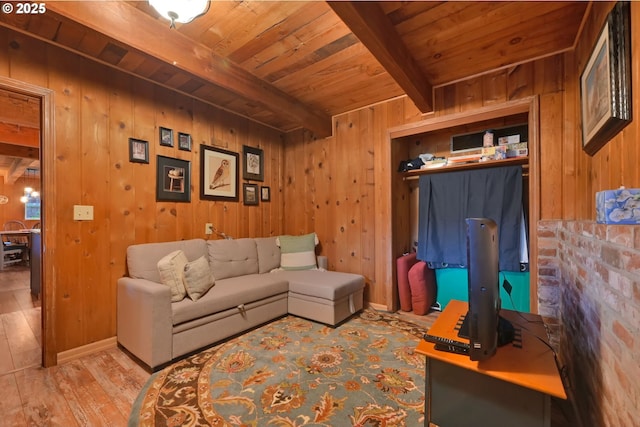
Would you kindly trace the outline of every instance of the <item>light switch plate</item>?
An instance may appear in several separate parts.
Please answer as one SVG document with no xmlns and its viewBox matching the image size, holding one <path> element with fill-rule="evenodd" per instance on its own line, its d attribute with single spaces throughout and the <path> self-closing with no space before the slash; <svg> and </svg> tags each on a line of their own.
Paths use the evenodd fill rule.
<svg viewBox="0 0 640 427">
<path fill-rule="evenodd" d="M 90 205 L 74 205 L 73 216 L 74 220 L 84 221 L 89 220 L 93 220 L 93 211 L 94 207 Z"/>
<path fill-rule="evenodd" d="M 205 233 L 206 235 L 210 235 L 213 234 L 213 224 L 211 223 L 206 223 L 205 226 Z"/>
</svg>

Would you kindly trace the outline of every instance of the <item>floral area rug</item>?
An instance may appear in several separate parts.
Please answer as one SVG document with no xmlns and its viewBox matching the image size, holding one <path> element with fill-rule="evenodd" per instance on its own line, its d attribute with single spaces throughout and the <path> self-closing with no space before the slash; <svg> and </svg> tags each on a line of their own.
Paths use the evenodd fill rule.
<svg viewBox="0 0 640 427">
<path fill-rule="evenodd" d="M 178 362 L 151 376 L 133 405 L 129 426 L 416 426 L 424 423 L 424 357 L 413 352 L 425 331 L 424 327 L 401 320 L 397 316 L 366 310 L 335 329 L 293 316 L 288 316 Z"/>
</svg>

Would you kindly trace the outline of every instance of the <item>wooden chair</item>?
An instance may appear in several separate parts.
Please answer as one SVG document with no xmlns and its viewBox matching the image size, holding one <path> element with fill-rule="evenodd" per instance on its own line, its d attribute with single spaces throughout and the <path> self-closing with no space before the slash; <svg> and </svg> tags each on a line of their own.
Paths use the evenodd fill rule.
<svg viewBox="0 0 640 427">
<path fill-rule="evenodd" d="M 17 236 L 3 235 L 2 237 L 1 266 L 3 270 L 6 266 L 28 261 L 29 253 L 28 237 L 24 236 Z M 14 231 L 25 230 L 26 228 L 25 224 L 20 221 L 14 220 L 4 223 L 4 231 Z"/>
<path fill-rule="evenodd" d="M 11 221 L 7 221 L 4 225 L 4 230 L 7 231 L 17 231 L 26 229 L 26 225 L 22 222 L 18 220 L 9 220 Z"/>
</svg>

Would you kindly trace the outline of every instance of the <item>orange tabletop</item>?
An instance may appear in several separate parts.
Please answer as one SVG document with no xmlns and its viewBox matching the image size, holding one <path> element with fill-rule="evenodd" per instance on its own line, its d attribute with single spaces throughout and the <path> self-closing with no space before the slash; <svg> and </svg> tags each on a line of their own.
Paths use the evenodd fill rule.
<svg viewBox="0 0 640 427">
<path fill-rule="evenodd" d="M 468 356 L 435 350 L 434 344 L 423 340 L 417 345 L 416 352 L 435 359 L 508 382 L 563 399 L 567 397 L 557 366 L 553 351 L 545 344 L 548 340 L 545 328 L 539 315 L 518 312 L 502 309 L 500 315 L 512 323 L 516 331 L 516 335 L 522 336 L 512 344 L 499 347 L 495 355 L 486 361 L 471 361 Z M 456 328 L 461 322 L 468 309 L 468 303 L 452 299 L 427 333 L 431 335 L 439 336 L 465 342 L 469 340 L 458 337 Z"/>
</svg>

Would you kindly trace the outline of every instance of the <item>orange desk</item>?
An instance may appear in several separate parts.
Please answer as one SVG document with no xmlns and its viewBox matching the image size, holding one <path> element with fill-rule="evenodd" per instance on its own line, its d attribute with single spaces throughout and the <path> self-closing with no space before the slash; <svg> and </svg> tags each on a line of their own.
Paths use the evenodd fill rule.
<svg viewBox="0 0 640 427">
<path fill-rule="evenodd" d="M 458 426 L 525 427 L 548 427 L 550 423 L 550 397 L 567 398 L 551 349 L 536 337 L 549 341 L 539 315 L 502 310 L 501 315 L 512 323 L 516 330 L 517 340 L 513 343 L 499 348 L 496 354 L 487 361 L 471 361 L 468 356 L 434 350 L 434 343 L 421 340 L 415 351 L 426 356 L 425 426 L 454 427 Z M 457 336 L 456 328 L 467 311 L 468 306 L 466 302 L 451 300 L 429 331 L 429 334 L 465 342 L 469 342 Z"/>
</svg>

